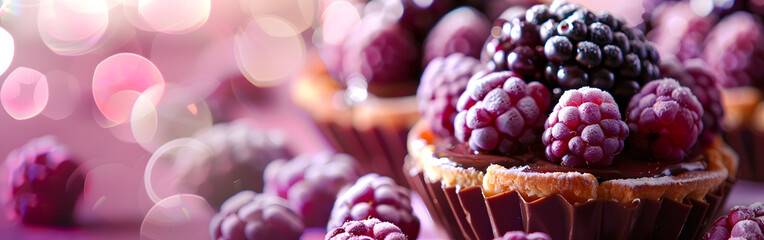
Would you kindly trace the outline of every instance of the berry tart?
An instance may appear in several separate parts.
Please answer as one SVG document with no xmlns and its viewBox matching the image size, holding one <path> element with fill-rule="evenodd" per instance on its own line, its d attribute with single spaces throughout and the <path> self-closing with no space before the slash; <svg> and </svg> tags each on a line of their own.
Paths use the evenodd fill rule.
<svg viewBox="0 0 764 240">
<path fill-rule="evenodd" d="M 404 169 L 413 189 L 424 198 L 432 215 L 454 238 L 487 239 L 503 236 L 507 231 L 544 232 L 554 239 L 692 239 L 723 202 L 732 185 L 737 167 L 737 156 L 717 134 L 708 143 L 697 141 L 704 132 L 704 106 L 690 88 L 671 78 L 660 79 L 660 56 L 640 31 L 624 25 L 618 17 L 605 12 L 593 13 L 577 5 L 556 2 L 549 5 L 536 5 L 519 17 L 500 23 L 499 34 L 490 36 L 486 44 L 487 66 L 493 72 L 473 74 L 456 104 L 453 135 L 445 136 L 434 131 L 436 122 L 424 118 L 411 129 L 407 145 L 409 152 Z"/>
<path fill-rule="evenodd" d="M 179 173 L 178 187 L 183 191 L 193 193 L 204 197 L 213 208 L 217 208 L 228 198 L 238 192 L 245 190 L 263 192 L 263 175 L 266 165 L 275 159 L 288 159 L 292 157 L 292 152 L 288 147 L 283 133 L 276 130 L 266 130 L 254 128 L 248 120 L 241 119 L 228 123 L 219 123 L 208 129 L 201 130 L 195 134 L 194 138 L 209 148 L 209 154 L 200 155 L 197 151 L 182 152 L 178 154 L 173 166 Z"/>
<path fill-rule="evenodd" d="M 74 224 L 74 211 L 76 203 L 84 188 L 84 176 L 79 168 L 80 163 L 70 156 L 67 149 L 58 143 L 54 137 L 47 136 L 32 140 L 25 145 L 11 152 L 7 157 L 4 163 L 4 169 L 6 180 L 5 192 L 0 197 L 1 202 L 5 207 L 1 210 L 8 211 L 6 214 L 16 217 L 26 224 L 48 226 L 64 226 Z"/>
<path fill-rule="evenodd" d="M 409 0 L 373 0 L 356 10 L 362 18 L 352 27 L 340 28 L 336 25 L 323 24 L 318 49 L 322 61 L 317 60 L 309 64 L 298 78 L 292 96 L 294 102 L 308 113 L 327 140 L 336 150 L 352 155 L 360 162 L 366 172 L 375 172 L 392 177 L 400 184 L 406 184 L 401 168 L 406 152 L 405 144 L 407 133 L 419 117 L 415 95 L 424 68 L 431 59 L 447 56 L 456 51 L 476 57 L 480 52 L 489 23 L 483 13 L 471 7 L 461 7 L 454 10 L 457 1 L 449 0 L 421 1 Z M 349 13 L 340 11 L 329 11 L 323 18 L 328 19 L 346 17 Z M 457 21 L 459 26 L 452 26 Z"/>
</svg>

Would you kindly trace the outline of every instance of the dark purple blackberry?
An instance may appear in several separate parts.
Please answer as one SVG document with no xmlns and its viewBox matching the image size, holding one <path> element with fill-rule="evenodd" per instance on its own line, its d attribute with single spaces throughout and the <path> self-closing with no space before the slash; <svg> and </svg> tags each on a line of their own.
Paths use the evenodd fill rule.
<svg viewBox="0 0 764 240">
<path fill-rule="evenodd" d="M 542 130 L 542 125 L 551 101 L 550 92 L 544 85 L 538 82 L 525 83 L 521 76 L 509 71 L 491 73 L 482 77 L 471 79 L 457 104 L 458 113 L 455 119 L 454 132 L 457 140 L 468 145 L 473 151 L 493 152 L 503 154 L 510 154 L 522 150 L 527 150 L 527 147 L 538 142 L 538 137 Z"/>
<path fill-rule="evenodd" d="M 479 60 L 465 55 L 461 53 L 454 53 L 445 58 L 440 57 L 432 60 L 423 73 L 417 93 L 417 97 L 420 115 L 425 121 L 429 123 L 431 129 L 437 134 L 444 136 L 451 136 L 453 133 L 454 123 L 454 119 L 457 113 L 456 105 L 459 97 L 465 89 L 470 78 L 479 71 L 484 69 Z"/>
<path fill-rule="evenodd" d="M 640 30 L 625 25 L 621 19 L 607 12 L 592 12 L 578 5 L 558 1 L 548 5 L 537 5 L 527 10 L 525 16 L 503 21 L 496 20 L 491 35 L 484 46 L 481 59 L 493 71 L 510 70 L 523 76 L 526 81 L 541 81 L 550 89 L 560 88 L 560 93 L 568 89 L 573 89 L 583 86 L 597 87 L 612 93 L 620 107 L 624 109 L 633 95 L 644 84 L 659 77 L 659 55 L 652 44 L 646 41 L 644 35 Z M 521 31 L 524 34 L 513 34 Z"/>
<path fill-rule="evenodd" d="M 419 77 L 421 61 L 419 51 L 419 44 L 413 37 L 410 32 L 397 21 L 388 17 L 382 12 L 374 12 L 364 16 L 362 20 L 356 25 L 355 31 L 351 34 L 343 45 L 342 66 L 341 78 L 345 84 L 349 82 L 358 80 L 368 83 L 368 91 L 379 96 L 400 96 L 414 94 Z"/>
<path fill-rule="evenodd" d="M 325 235 L 325 240 L 345 240 L 349 239 L 366 240 L 407 240 L 406 236 L 399 227 L 389 222 L 383 222 L 375 218 L 368 218 L 370 219 L 351 221 L 346 222 L 340 227 L 338 227 L 331 230 Z"/>
<path fill-rule="evenodd" d="M 552 240 L 552 239 L 548 234 L 541 232 L 528 233 L 528 234 L 522 231 L 516 230 L 518 231 L 509 231 L 500 237 L 496 238 L 493 239 L 496 240 Z"/>
<path fill-rule="evenodd" d="M 480 12 L 470 7 L 465 6 L 453 10 L 443 17 L 432 29 L 425 40 L 424 45 L 424 67 L 432 60 L 438 57 L 445 57 L 453 53 L 463 53 L 468 56 L 475 58 L 479 57 L 485 37 L 489 35 L 490 24 L 486 17 Z"/>
<path fill-rule="evenodd" d="M 667 78 L 650 82 L 636 94 L 630 103 L 627 113 L 627 120 L 630 130 L 630 142 L 637 150 L 651 153 L 651 160 L 666 161 L 681 161 L 686 158 L 686 153 L 696 142 L 703 128 L 702 117 L 704 112 L 703 107 L 689 88 L 682 86 L 675 79 Z"/>
<path fill-rule="evenodd" d="M 567 90 L 555 106 L 545 124 L 545 130 L 542 136 L 542 141 L 546 147 L 545 152 L 547 160 L 567 166 L 576 167 L 586 166 L 591 167 L 604 167 L 612 164 L 614 156 L 620 153 L 624 147 L 624 140 L 629 136 L 629 128 L 621 118 L 621 114 L 612 96 L 608 93 L 596 88 L 582 87 L 584 88 Z"/>
<path fill-rule="evenodd" d="M 359 178 L 353 186 L 339 195 L 333 207 L 331 217 L 327 226 L 327 231 L 343 226 L 345 222 L 362 220 L 372 218 L 376 218 L 382 221 L 389 222 L 399 227 L 405 235 L 415 240 L 418 235 L 420 224 L 418 219 L 412 212 L 410 196 L 409 190 L 396 184 L 391 178 L 372 173 Z"/>
<path fill-rule="evenodd" d="M 249 240 L 266 239 L 281 239 L 288 240 L 292 239 L 296 240 L 300 238 L 304 229 L 302 221 L 298 215 L 291 209 L 286 201 L 278 196 L 267 194 L 260 194 L 247 190 L 238 193 L 232 196 L 224 202 L 220 208 L 220 212 L 214 215 L 210 223 L 210 233 L 211 239 L 218 240 L 234 240 L 245 239 Z"/>
<path fill-rule="evenodd" d="M 759 18 L 748 13 L 744 12 L 738 12 L 726 17 L 713 28 L 709 35 L 703 50 L 703 58 L 717 74 L 717 78 L 722 87 L 754 86 L 764 89 L 764 29 Z"/>
<path fill-rule="evenodd" d="M 354 158 L 346 154 L 333 154 L 325 152 L 313 155 L 301 155 L 290 160 L 280 159 L 272 162 L 265 168 L 265 192 L 287 199 L 293 209 L 301 215 L 306 227 L 322 227 L 326 225 L 330 215 L 331 209 L 338 194 L 344 188 L 355 182 L 360 175 L 360 166 Z"/>
<path fill-rule="evenodd" d="M 284 135 L 281 131 L 256 129 L 247 120 L 239 120 L 229 123 L 219 123 L 209 129 L 203 130 L 195 134 L 194 138 L 209 148 L 210 152 L 202 156 L 196 151 L 183 152 L 179 153 L 174 164 L 180 175 L 178 185 L 183 190 L 200 195 L 208 201 L 213 208 L 217 208 L 225 199 L 238 192 L 245 190 L 262 191 L 263 187 L 263 173 L 266 165 L 276 159 L 287 159 L 292 157 L 291 151 L 286 146 Z"/>
<path fill-rule="evenodd" d="M 687 60 L 693 58 L 700 57 L 703 47 L 703 43 L 716 21 L 716 16 L 712 14 L 701 16 L 694 12 L 691 8 L 689 2 L 673 2 L 660 5 L 652 15 L 651 19 L 652 29 L 648 34 L 649 40 L 655 43 L 656 48 L 662 56 L 675 56 L 681 60 Z"/>
<path fill-rule="evenodd" d="M 61 146 L 51 135 L 33 140 L 21 147 L 12 151 L 7 157 L 4 164 L 8 183 L 5 194 L 9 199 L 13 209 L 11 215 L 17 215 L 25 224 L 36 225 L 70 225 L 74 223 L 73 214 L 76 202 L 84 189 L 84 177 L 81 171 L 77 171 L 79 164 L 70 157 L 65 147 Z"/>
<path fill-rule="evenodd" d="M 703 126 L 703 130 L 700 135 L 699 141 L 700 145 L 704 147 L 712 143 L 715 136 L 721 132 L 720 126 L 723 115 L 723 109 L 721 105 L 721 94 L 716 85 L 716 81 L 715 76 L 711 73 L 703 60 L 697 59 L 692 59 L 681 63 L 675 60 L 664 61 L 661 65 L 661 72 L 663 77 L 673 78 L 677 80 L 681 85 L 689 87 L 702 105 L 704 110 L 702 118 Z"/>
</svg>

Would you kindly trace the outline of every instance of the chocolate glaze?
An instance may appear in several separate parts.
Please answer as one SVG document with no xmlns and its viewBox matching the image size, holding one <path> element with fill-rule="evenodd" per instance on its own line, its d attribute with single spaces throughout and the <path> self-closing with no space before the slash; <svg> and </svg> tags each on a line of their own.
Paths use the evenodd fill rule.
<svg viewBox="0 0 764 240">
<path fill-rule="evenodd" d="M 547 161 L 542 150 L 534 150 L 529 153 L 521 154 L 510 157 L 498 155 L 474 153 L 463 144 L 459 143 L 454 139 L 450 138 L 437 143 L 434 152 L 434 156 L 440 158 L 446 158 L 462 167 L 469 168 L 471 167 L 483 172 L 492 164 L 498 164 L 508 168 L 515 167 L 528 166 L 530 172 L 579 172 L 592 174 L 600 181 L 613 179 L 670 176 L 679 174 L 683 172 L 705 170 L 708 165 L 703 154 L 695 154 L 682 162 L 665 162 L 642 160 L 647 158 L 634 151 L 629 151 L 616 155 L 612 165 L 603 168 L 569 167 Z"/>
</svg>

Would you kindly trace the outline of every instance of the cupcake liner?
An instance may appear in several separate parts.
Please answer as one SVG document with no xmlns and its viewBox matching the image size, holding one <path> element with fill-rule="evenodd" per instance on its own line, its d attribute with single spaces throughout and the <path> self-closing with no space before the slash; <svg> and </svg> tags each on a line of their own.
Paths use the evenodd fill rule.
<svg viewBox="0 0 764 240">
<path fill-rule="evenodd" d="M 315 123 L 324 136 L 328 141 L 337 151 L 346 153 L 356 158 L 365 172 L 374 172 L 395 179 L 398 184 L 408 186 L 401 169 L 407 152 L 405 142 L 409 129 L 394 129 L 386 127 L 373 127 L 363 130 L 354 127 L 325 120 L 314 119 Z"/>
<path fill-rule="evenodd" d="M 430 183 L 420 171 L 407 174 L 410 182 L 422 182 L 429 190 L 423 193 L 421 188 L 415 188 L 425 201 L 433 201 L 430 211 L 442 213 L 437 215 L 445 218 L 452 217 L 456 219 L 439 219 L 445 229 L 461 229 L 460 236 L 451 231 L 452 236 L 468 239 L 491 239 L 511 230 L 522 230 L 526 232 L 546 232 L 554 239 L 694 239 L 703 227 L 723 204 L 734 182 L 728 181 L 722 183 L 717 190 L 708 193 L 705 198 L 705 202 L 687 198 L 680 202 L 667 199 L 658 201 L 650 200 L 640 201 L 633 206 L 625 206 L 615 201 L 595 200 L 580 204 L 572 204 L 559 195 L 552 195 L 528 202 L 515 191 L 506 192 L 486 198 L 478 186 L 461 189 L 441 186 L 440 182 Z M 448 201 L 448 207 L 443 207 L 443 200 Z M 442 211 L 452 211 L 450 214 Z"/>
<path fill-rule="evenodd" d="M 412 166 L 413 162 L 408 155 L 403 168 L 406 173 L 406 180 L 408 181 L 410 188 L 422 198 L 428 211 L 433 219 L 435 226 L 442 227 L 444 231 L 457 240 L 463 239 L 461 236 L 461 232 L 452 211 L 449 209 L 441 209 L 442 206 L 448 206 L 448 204 L 439 204 L 448 202 L 443 194 L 438 199 L 430 189 L 432 184 L 427 183 L 422 177 L 417 176 L 418 172 Z M 437 189 L 440 188 L 439 184 L 438 186 L 433 186 Z"/>
<path fill-rule="evenodd" d="M 724 133 L 723 136 L 725 140 L 735 151 L 739 157 L 739 166 L 737 176 L 738 178 L 748 180 L 760 182 L 764 182 L 764 147 L 764 132 L 758 131 L 749 127 L 741 129 L 729 131 Z"/>
</svg>

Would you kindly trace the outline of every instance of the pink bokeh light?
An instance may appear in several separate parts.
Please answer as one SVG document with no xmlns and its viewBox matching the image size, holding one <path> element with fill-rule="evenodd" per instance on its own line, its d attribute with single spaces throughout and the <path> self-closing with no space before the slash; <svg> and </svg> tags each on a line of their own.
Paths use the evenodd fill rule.
<svg viewBox="0 0 764 240">
<path fill-rule="evenodd" d="M 0 92 L 0 100 L 6 112 L 14 118 L 18 120 L 28 119 L 36 116 L 41 113 L 48 103 L 49 93 L 47 78 L 41 73 L 33 69 L 23 67 L 19 67 L 10 74 L 3 83 Z"/>
<path fill-rule="evenodd" d="M 92 88 L 93 96 L 96 104 L 103 115 L 110 120 L 117 124 L 121 124 L 128 120 L 132 108 L 137 98 L 143 93 L 147 93 L 150 100 L 155 106 L 159 103 L 164 93 L 165 84 L 162 76 L 157 67 L 147 59 L 139 55 L 128 53 L 120 53 L 112 56 L 104 60 L 97 66 L 93 77 Z"/>
</svg>

